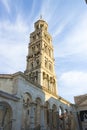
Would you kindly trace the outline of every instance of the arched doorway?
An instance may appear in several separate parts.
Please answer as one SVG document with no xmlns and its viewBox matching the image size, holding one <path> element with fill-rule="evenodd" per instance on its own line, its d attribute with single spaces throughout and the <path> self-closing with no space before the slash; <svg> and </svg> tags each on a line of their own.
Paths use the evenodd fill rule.
<svg viewBox="0 0 87 130">
<path fill-rule="evenodd" d="M 6 102 L 0 102 L 0 128 L 3 128 L 3 130 L 12 130 L 12 124 L 13 120 L 12 119 L 12 109 L 10 105 Z"/>
</svg>

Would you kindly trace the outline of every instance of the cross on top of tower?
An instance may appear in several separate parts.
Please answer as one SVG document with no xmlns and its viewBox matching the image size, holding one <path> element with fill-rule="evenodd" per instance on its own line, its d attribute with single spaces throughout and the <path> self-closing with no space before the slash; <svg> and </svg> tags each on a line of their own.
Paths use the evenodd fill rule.
<svg viewBox="0 0 87 130">
<path fill-rule="evenodd" d="M 42 20 L 42 15 L 40 15 L 40 20 Z"/>
</svg>

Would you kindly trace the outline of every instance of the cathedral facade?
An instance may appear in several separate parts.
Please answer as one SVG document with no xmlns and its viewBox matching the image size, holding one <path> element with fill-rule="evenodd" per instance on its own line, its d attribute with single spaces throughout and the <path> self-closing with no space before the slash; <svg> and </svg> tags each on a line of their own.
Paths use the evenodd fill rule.
<svg viewBox="0 0 87 130">
<path fill-rule="evenodd" d="M 27 62 L 26 69 L 24 72 L 19 72 L 12 74 L 0 74 L 0 130 L 79 130 L 77 115 L 76 107 L 68 101 L 63 98 L 57 94 L 57 89 L 56 76 L 54 66 L 54 52 L 52 42 L 52 38 L 50 34 L 48 32 L 48 24 L 43 20 L 41 19 L 36 22 L 35 22 L 34 26 L 35 30 L 30 35 L 30 42 L 28 48 Z"/>
</svg>

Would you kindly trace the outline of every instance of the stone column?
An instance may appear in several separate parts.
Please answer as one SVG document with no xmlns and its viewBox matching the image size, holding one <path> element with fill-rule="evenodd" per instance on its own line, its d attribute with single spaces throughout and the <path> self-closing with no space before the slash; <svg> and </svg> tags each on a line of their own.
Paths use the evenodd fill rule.
<svg viewBox="0 0 87 130">
<path fill-rule="evenodd" d="M 32 102 L 31 104 L 30 113 L 30 130 L 34 130 L 35 126 L 35 112 L 36 104 Z"/>
<path fill-rule="evenodd" d="M 56 111 L 53 111 L 52 113 L 53 121 L 52 119 L 53 125 L 53 129 L 55 130 L 56 128 L 57 123 L 56 116 Z"/>
<path fill-rule="evenodd" d="M 62 113 L 63 117 L 63 130 L 65 130 L 65 120 L 64 113 Z"/>
<path fill-rule="evenodd" d="M 46 130 L 45 117 L 45 111 L 44 106 L 41 106 L 41 120 L 40 124 L 41 126 L 41 130 Z"/>
<path fill-rule="evenodd" d="M 59 113 L 60 112 L 56 111 L 56 120 L 57 124 L 56 125 L 56 129 L 59 130 Z"/>
<path fill-rule="evenodd" d="M 52 122 L 52 109 L 49 109 L 49 126 L 50 130 L 52 130 L 53 123 Z"/>
<path fill-rule="evenodd" d="M 81 113 L 77 112 L 78 123 L 79 125 L 79 129 L 82 130 L 82 123 L 80 118 L 80 114 Z"/>
<path fill-rule="evenodd" d="M 4 130 L 4 128 L 2 127 L 0 127 L 0 130 Z"/>
</svg>

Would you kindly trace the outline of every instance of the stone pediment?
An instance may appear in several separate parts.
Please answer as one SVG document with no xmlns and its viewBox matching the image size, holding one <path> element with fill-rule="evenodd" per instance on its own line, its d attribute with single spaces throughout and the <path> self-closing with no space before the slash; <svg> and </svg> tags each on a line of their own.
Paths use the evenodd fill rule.
<svg viewBox="0 0 87 130">
<path fill-rule="evenodd" d="M 87 99 L 85 100 L 78 105 L 82 105 L 81 106 L 87 105 Z"/>
<path fill-rule="evenodd" d="M 75 101 L 77 105 L 87 105 L 87 94 L 86 94 L 84 95 L 83 95 L 75 97 Z"/>
</svg>

